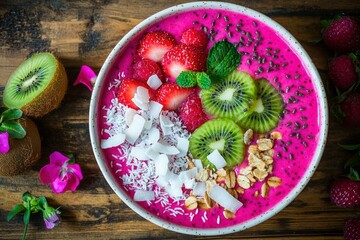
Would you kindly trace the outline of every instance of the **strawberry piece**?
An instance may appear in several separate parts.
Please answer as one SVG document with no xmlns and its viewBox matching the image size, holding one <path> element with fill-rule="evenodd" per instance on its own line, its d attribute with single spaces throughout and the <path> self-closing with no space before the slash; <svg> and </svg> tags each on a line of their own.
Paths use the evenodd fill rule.
<svg viewBox="0 0 360 240">
<path fill-rule="evenodd" d="M 124 79 L 120 84 L 117 91 L 116 95 L 118 99 L 119 102 L 124 105 L 134 109 L 137 110 L 140 108 L 131 100 L 133 99 L 138 87 L 140 86 L 146 88 L 148 91 L 151 100 L 155 100 L 155 94 L 154 92 L 148 85 L 143 82 L 133 79 Z"/>
<path fill-rule="evenodd" d="M 340 108 L 344 116 L 343 121 L 345 125 L 360 125 L 360 93 L 356 92 L 351 92 L 347 97 L 340 105 Z"/>
<path fill-rule="evenodd" d="M 158 102 L 163 105 L 163 109 L 166 110 L 176 110 L 181 104 L 190 94 L 194 92 L 195 88 L 183 88 L 178 85 L 179 84 L 173 83 L 164 83 L 159 89 L 157 93 L 157 102 Z"/>
<path fill-rule="evenodd" d="M 169 78 L 173 80 L 177 78 L 177 77 L 182 71 L 191 70 L 196 72 L 200 72 L 205 70 L 206 66 L 206 53 L 200 48 L 193 46 L 194 45 L 179 44 L 166 53 L 163 58 L 162 63 L 163 68 L 164 72 Z"/>
<path fill-rule="evenodd" d="M 357 75 L 354 63 L 350 57 L 346 55 L 342 55 L 340 56 L 335 58 L 329 63 L 328 72 L 329 80 L 337 87 L 341 90 L 346 90 L 352 86 L 356 81 L 357 79 Z"/>
<path fill-rule="evenodd" d="M 166 80 L 164 79 L 164 75 L 160 66 L 155 62 L 149 59 L 141 59 L 141 60 L 135 63 L 133 67 L 134 71 L 134 74 L 135 78 L 140 80 L 146 83 L 150 76 L 154 75 L 155 73 L 162 81 Z"/>
<path fill-rule="evenodd" d="M 358 218 L 352 218 L 346 221 L 344 228 L 344 240 L 353 240 L 360 239 L 360 217 L 356 217 Z"/>
<path fill-rule="evenodd" d="M 360 43 L 360 27 L 359 23 L 354 20 L 355 19 L 345 16 L 338 19 L 334 20 L 323 33 L 323 39 L 325 43 L 330 49 L 340 53 L 348 53 L 359 49 Z"/>
<path fill-rule="evenodd" d="M 204 112 L 202 107 L 202 103 L 200 97 L 196 94 L 191 94 L 181 106 L 179 111 L 179 115 L 185 126 L 189 132 L 193 132 L 194 131 L 204 123 L 208 120 L 207 116 Z"/>
<path fill-rule="evenodd" d="M 187 45 L 194 45 L 194 46 L 203 48 L 207 46 L 209 40 L 207 35 L 204 31 L 192 28 L 190 28 L 183 32 L 181 36 L 181 43 L 183 43 Z"/>
<path fill-rule="evenodd" d="M 170 34 L 166 32 L 159 30 L 151 32 L 150 32 L 145 35 L 140 41 L 138 49 L 138 53 L 141 57 L 149 59 L 156 62 L 160 62 L 162 59 L 165 53 L 169 51 L 170 49 L 176 45 L 176 42 L 174 37 Z"/>
<path fill-rule="evenodd" d="M 346 178 L 342 178 L 344 179 L 338 179 L 333 182 L 330 189 L 330 198 L 333 203 L 337 206 L 342 207 L 354 207 L 360 205 L 360 182 L 357 182 L 353 180 Z"/>
</svg>

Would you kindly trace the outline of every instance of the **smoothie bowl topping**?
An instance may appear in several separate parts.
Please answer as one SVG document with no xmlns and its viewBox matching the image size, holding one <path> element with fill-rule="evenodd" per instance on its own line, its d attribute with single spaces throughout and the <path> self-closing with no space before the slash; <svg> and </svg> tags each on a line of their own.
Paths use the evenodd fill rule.
<svg viewBox="0 0 360 240">
<path fill-rule="evenodd" d="M 319 112 L 318 98 L 311 77 L 295 51 L 269 27 L 252 17 L 225 9 L 201 9 L 182 11 L 158 20 L 145 28 L 129 41 L 115 59 L 107 75 L 105 83 L 99 93 L 97 128 L 101 154 L 107 160 L 106 164 L 117 185 L 130 201 L 153 216 L 175 225 L 197 229 L 213 229 L 237 226 L 257 218 L 277 207 L 303 180 L 316 152 L 320 129 L 318 122 Z"/>
</svg>

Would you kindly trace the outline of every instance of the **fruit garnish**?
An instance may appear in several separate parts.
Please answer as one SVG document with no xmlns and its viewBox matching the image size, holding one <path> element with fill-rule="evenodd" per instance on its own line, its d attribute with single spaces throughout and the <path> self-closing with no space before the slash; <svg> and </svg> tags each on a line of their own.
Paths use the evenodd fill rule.
<svg viewBox="0 0 360 240">
<path fill-rule="evenodd" d="M 79 73 L 77 78 L 73 84 L 73 86 L 75 86 L 81 83 L 82 84 L 86 86 L 89 90 L 90 91 L 92 91 L 97 77 L 96 73 L 88 66 L 86 65 L 82 65 Z"/>
<path fill-rule="evenodd" d="M 359 239 L 360 233 L 360 218 L 358 217 L 356 218 L 352 218 L 347 220 L 344 227 L 344 240 L 354 240 Z"/>
<path fill-rule="evenodd" d="M 173 83 L 165 83 L 158 89 L 157 94 L 157 102 L 163 105 L 163 109 L 166 110 L 175 110 L 186 100 L 188 96 L 194 92 L 196 90 L 193 88 L 183 88 L 178 85 L 179 84 Z"/>
<path fill-rule="evenodd" d="M 223 79 L 239 66 L 241 60 L 241 56 L 238 52 L 235 46 L 228 41 L 224 40 L 225 41 L 220 41 L 215 43 L 210 50 L 208 57 L 206 61 L 207 73 L 210 77 L 212 81 L 217 82 Z"/>
<path fill-rule="evenodd" d="M 219 152 L 226 162 L 226 168 L 230 169 L 235 166 L 239 164 L 243 161 L 245 152 L 245 148 L 243 140 L 243 131 L 236 123 L 229 119 L 223 118 L 218 118 L 207 121 L 203 124 L 193 132 L 189 140 L 190 142 L 189 150 L 192 155 L 195 159 L 201 159 L 203 166 L 209 169 L 215 169 L 216 167 L 209 161 L 208 156 L 216 150 Z"/>
<path fill-rule="evenodd" d="M 334 20 L 322 21 L 326 28 L 323 32 L 323 39 L 326 45 L 332 50 L 339 53 L 348 53 L 359 49 L 360 43 L 360 26 L 358 22 L 354 19 L 348 16 L 338 16 Z"/>
<path fill-rule="evenodd" d="M 142 59 L 135 63 L 133 68 L 134 70 L 134 74 L 135 78 L 140 80 L 146 83 L 148 80 L 152 75 L 157 75 L 163 82 L 164 80 L 164 76 L 162 71 L 159 65 L 155 62 L 149 59 Z"/>
<path fill-rule="evenodd" d="M 176 83 L 180 86 L 185 88 L 189 87 L 193 87 L 197 85 L 201 88 L 205 89 L 209 89 L 211 84 L 211 80 L 208 75 L 204 72 L 182 71 L 180 74 L 176 79 Z"/>
<path fill-rule="evenodd" d="M 138 90 L 138 87 L 141 87 L 147 90 L 148 95 L 151 100 L 155 99 L 155 94 L 153 90 L 145 83 L 134 79 L 124 79 L 120 84 L 117 91 L 116 96 L 118 98 L 119 102 L 126 106 L 127 106 L 136 110 L 140 109 L 140 107 L 136 104 L 135 104 L 133 100 Z"/>
<path fill-rule="evenodd" d="M 353 85 L 356 83 L 358 76 L 355 65 L 352 58 L 350 56 L 346 55 L 343 55 L 336 57 L 330 61 L 328 68 L 328 75 L 329 79 L 335 87 L 337 87 L 339 90 L 344 91 L 348 89 Z"/>
<path fill-rule="evenodd" d="M 239 70 L 235 70 L 219 82 L 215 84 L 212 84 L 210 88 L 201 90 L 200 95 L 205 111 L 212 116 L 221 117 L 232 119 L 235 121 L 247 115 L 251 103 L 256 99 L 257 89 L 254 81 L 252 77 L 248 74 Z"/>
<path fill-rule="evenodd" d="M 183 123 L 189 132 L 193 132 L 195 130 L 208 120 L 207 116 L 204 112 L 202 108 L 202 105 L 201 100 L 198 95 L 199 94 L 191 94 L 181 106 L 179 111 L 179 115 Z"/>
<path fill-rule="evenodd" d="M 257 133 L 266 133 L 270 131 L 278 125 L 279 120 L 279 116 L 282 112 L 284 103 L 282 98 L 280 94 L 271 84 L 268 80 L 264 79 L 260 79 L 255 81 L 257 89 L 257 96 L 255 101 L 251 104 L 247 115 L 240 119 L 239 118 L 238 124 L 244 129 L 251 129 Z"/>
<path fill-rule="evenodd" d="M 164 56 L 162 62 L 163 70 L 166 75 L 170 78 L 174 80 L 178 77 L 180 73 L 184 71 L 191 70 L 196 72 L 200 72 L 205 70 L 206 66 L 206 54 L 203 49 L 196 47 L 192 45 L 179 44 L 167 52 Z"/>
<path fill-rule="evenodd" d="M 360 93 L 356 92 L 348 92 L 350 93 L 340 95 L 341 98 L 339 98 L 339 103 L 336 103 L 334 107 L 332 108 L 332 112 L 336 118 L 344 124 L 347 125 L 360 125 Z"/>
<path fill-rule="evenodd" d="M 28 118 L 21 117 L 18 121 L 26 133 L 25 137 L 21 139 L 9 138 L 10 151 L 5 154 L 0 154 L 0 176 L 11 176 L 19 174 L 25 171 L 30 167 L 34 165 L 40 158 L 41 154 L 41 141 L 39 133 L 37 128 L 34 122 Z M 28 150 L 31 149 L 31 151 Z"/>
<path fill-rule="evenodd" d="M 0 119 L 0 132 L 7 132 L 11 138 L 21 139 L 24 138 L 26 134 L 26 132 L 19 122 L 17 121 L 22 117 L 23 113 L 21 110 L 17 109 L 11 109 L 1 108 L 0 111 L 1 114 Z"/>
<path fill-rule="evenodd" d="M 156 31 L 150 32 L 145 35 L 140 41 L 138 49 L 138 53 L 141 57 L 149 59 L 156 62 L 160 62 L 162 59 L 165 53 L 169 51 L 170 49 L 176 45 L 176 42 L 174 37 L 170 34 L 164 31 L 158 30 Z"/>
<path fill-rule="evenodd" d="M 201 47 L 203 48 L 207 46 L 209 40 L 207 35 L 204 31 L 193 28 L 191 28 L 186 30 L 182 33 L 180 41 L 185 44 L 188 45 L 193 45 L 197 47 Z"/>
<path fill-rule="evenodd" d="M 21 109 L 25 115 L 35 117 L 41 117 L 59 106 L 66 92 L 68 82 L 65 70 L 62 64 L 57 60 L 55 56 L 50 53 L 39 53 L 33 55 L 28 59 L 20 64 L 18 68 L 13 73 L 8 80 L 4 90 L 3 99 L 4 105 L 9 108 L 14 108 Z"/>
</svg>

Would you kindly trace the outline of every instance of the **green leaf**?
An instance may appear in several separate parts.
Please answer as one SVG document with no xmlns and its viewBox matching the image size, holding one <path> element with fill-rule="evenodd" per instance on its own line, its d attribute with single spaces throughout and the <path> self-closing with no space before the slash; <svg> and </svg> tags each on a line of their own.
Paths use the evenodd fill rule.
<svg viewBox="0 0 360 240">
<path fill-rule="evenodd" d="M 211 85 L 211 80 L 209 76 L 204 72 L 198 72 L 196 75 L 197 79 L 197 83 L 200 88 L 205 89 L 209 89 Z"/>
<path fill-rule="evenodd" d="M 344 168 L 348 168 L 348 167 L 352 168 L 356 168 L 356 167 L 360 166 L 360 152 L 358 152 L 354 155 L 345 163 Z"/>
<path fill-rule="evenodd" d="M 28 205 L 24 215 L 24 223 L 25 225 L 23 234 L 22 239 L 24 240 L 26 239 L 26 235 L 30 219 L 31 212 L 30 207 L 30 202 L 27 202 L 27 206 Z"/>
<path fill-rule="evenodd" d="M 360 176 L 358 172 L 353 168 L 350 168 L 350 173 L 346 176 L 349 178 L 355 181 L 360 181 Z"/>
<path fill-rule="evenodd" d="M 194 87 L 196 84 L 197 83 L 196 78 L 196 72 L 190 71 L 184 71 L 180 73 L 176 80 L 176 82 L 180 87 L 187 88 Z"/>
<path fill-rule="evenodd" d="M 21 126 L 21 124 L 14 120 L 8 120 L 10 121 L 3 122 L 0 127 L 0 131 L 3 132 L 8 132 L 10 136 L 10 137 L 18 139 L 24 138 L 26 134 L 26 133 L 25 129 Z"/>
<path fill-rule="evenodd" d="M 22 205 L 24 204 L 17 204 L 9 213 L 7 216 L 7 221 L 9 221 L 16 215 L 26 210 L 26 208 Z"/>
<path fill-rule="evenodd" d="M 229 42 L 225 40 L 226 41 L 220 41 L 215 43 L 211 49 L 210 49 L 206 64 L 207 64 L 207 72 L 210 77 L 214 82 L 218 82 L 220 80 L 224 78 L 228 75 L 239 66 L 241 60 L 241 56 L 238 52 L 235 46 Z"/>
<path fill-rule="evenodd" d="M 339 144 L 339 146 L 346 150 L 351 150 L 349 151 L 360 149 L 360 144 L 350 144 L 346 145 L 342 144 Z"/>
<path fill-rule="evenodd" d="M 23 112 L 21 110 L 17 109 L 9 109 L 5 110 L 2 114 L 2 121 L 5 122 L 9 120 L 16 120 L 20 118 L 23 114 Z"/>
<path fill-rule="evenodd" d="M 69 159 L 68 164 L 74 164 L 76 162 L 76 158 L 74 154 L 67 154 L 64 156 L 67 156 L 70 160 Z"/>
</svg>

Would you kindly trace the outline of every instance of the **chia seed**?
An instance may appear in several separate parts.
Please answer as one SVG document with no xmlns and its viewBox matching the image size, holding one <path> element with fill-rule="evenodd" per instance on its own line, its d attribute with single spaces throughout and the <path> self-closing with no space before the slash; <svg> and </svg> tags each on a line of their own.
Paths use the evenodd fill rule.
<svg viewBox="0 0 360 240">
<path fill-rule="evenodd" d="M 296 134 L 296 138 L 299 139 L 301 138 L 301 136 L 299 132 Z"/>
<path fill-rule="evenodd" d="M 300 107 L 300 109 L 299 107 L 300 111 L 305 111 L 307 109 L 304 107 Z"/>
<path fill-rule="evenodd" d="M 284 145 L 283 150 L 285 152 L 289 151 L 288 150 Z"/>
<path fill-rule="evenodd" d="M 291 127 L 292 126 L 292 122 L 287 122 L 286 125 L 287 127 Z"/>
<path fill-rule="evenodd" d="M 307 137 L 308 139 L 312 139 L 315 138 L 311 135 L 308 135 Z"/>
<path fill-rule="evenodd" d="M 306 121 L 307 119 L 307 117 L 305 116 L 301 116 L 301 120 Z"/>
<path fill-rule="evenodd" d="M 286 78 L 289 79 L 292 77 L 288 74 L 286 74 Z"/>
<path fill-rule="evenodd" d="M 292 144 L 291 140 L 290 142 L 289 140 L 286 144 L 286 146 L 288 146 Z"/>
<path fill-rule="evenodd" d="M 295 114 L 297 110 L 296 109 L 295 107 L 292 111 L 293 114 Z"/>
<path fill-rule="evenodd" d="M 247 61 L 248 65 L 251 65 L 252 61 L 251 63 L 251 59 L 248 59 Z"/>
<path fill-rule="evenodd" d="M 193 21 L 194 26 L 195 25 L 199 24 L 199 22 L 197 21 Z"/>
<path fill-rule="evenodd" d="M 302 127 L 302 129 L 306 129 L 308 126 L 308 124 L 304 124 Z"/>
<path fill-rule="evenodd" d="M 299 73 L 298 75 L 297 73 L 295 76 L 295 79 L 299 79 L 300 77 Z"/>
<path fill-rule="evenodd" d="M 289 93 L 290 89 L 290 87 L 288 86 L 285 91 L 287 93 Z"/>
<path fill-rule="evenodd" d="M 202 17 L 204 19 L 208 18 L 207 17 L 207 13 L 204 13 Z"/>
<path fill-rule="evenodd" d="M 218 20 L 221 16 L 221 13 L 218 13 L 217 16 Z"/>
<path fill-rule="evenodd" d="M 307 147 L 309 145 L 304 141 L 301 142 L 304 147 Z"/>
<path fill-rule="evenodd" d="M 294 159 L 292 158 L 294 158 L 292 153 L 289 154 L 289 159 L 292 160 Z"/>
<path fill-rule="evenodd" d="M 278 82 L 278 77 L 274 77 L 273 81 L 276 83 Z"/>
<path fill-rule="evenodd" d="M 224 16 L 224 21 L 227 22 L 229 21 L 229 18 L 226 16 Z"/>
<path fill-rule="evenodd" d="M 257 22 L 253 21 L 253 26 L 255 27 L 259 26 L 257 24 Z"/>
</svg>

